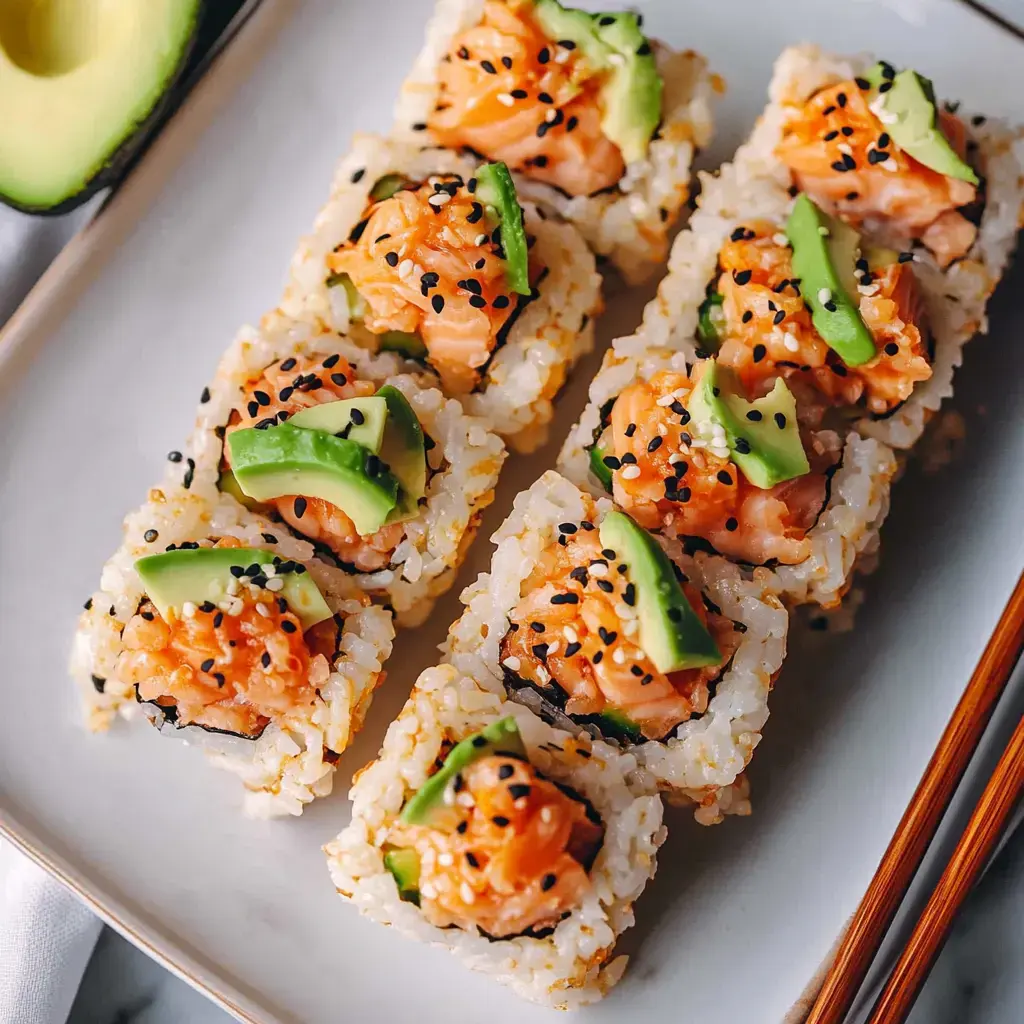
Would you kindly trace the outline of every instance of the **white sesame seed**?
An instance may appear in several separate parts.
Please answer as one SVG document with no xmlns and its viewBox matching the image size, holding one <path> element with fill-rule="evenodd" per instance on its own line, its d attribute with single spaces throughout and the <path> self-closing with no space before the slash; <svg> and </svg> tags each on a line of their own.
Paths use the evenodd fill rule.
<svg viewBox="0 0 1024 1024">
<path fill-rule="evenodd" d="M 660 407 L 668 407 L 676 400 L 675 395 L 670 393 L 656 400 L 656 405 Z"/>
<path fill-rule="evenodd" d="M 471 808 L 475 806 L 475 801 L 471 793 L 464 791 L 458 794 L 456 798 L 456 804 L 465 808 Z"/>
<path fill-rule="evenodd" d="M 262 602 L 257 602 L 255 607 L 258 614 L 264 617 L 270 617 L 270 611 L 267 605 Z"/>
<path fill-rule="evenodd" d="M 784 346 L 788 351 L 793 352 L 799 351 L 799 342 L 792 334 L 786 333 L 784 339 Z"/>
<path fill-rule="evenodd" d="M 617 616 L 624 621 L 636 618 L 636 613 L 634 608 L 621 601 L 615 603 L 614 610 Z"/>
<path fill-rule="evenodd" d="M 431 900 L 437 896 L 436 888 L 430 882 L 425 882 L 420 885 L 419 889 L 421 896 Z"/>
<path fill-rule="evenodd" d="M 545 122 L 551 123 L 555 121 L 558 116 L 559 112 L 556 108 L 550 108 L 545 115 Z"/>
<path fill-rule="evenodd" d="M 633 636 L 637 631 L 639 627 L 639 622 L 635 619 L 630 619 L 622 622 L 621 625 L 622 630 L 625 636 Z"/>
<path fill-rule="evenodd" d="M 515 656 L 509 656 L 503 660 L 502 664 L 513 672 L 517 672 L 521 667 L 521 660 Z"/>
<path fill-rule="evenodd" d="M 772 241 L 777 245 L 784 247 L 789 247 L 789 239 L 783 232 L 777 232 L 772 237 Z"/>
<path fill-rule="evenodd" d="M 657 429 L 658 434 L 663 437 L 667 435 L 668 431 L 667 425 L 663 423 L 659 423 Z"/>
<path fill-rule="evenodd" d="M 459 891 L 462 901 L 467 904 L 474 904 L 476 897 L 474 892 L 467 882 L 463 882 Z"/>
<path fill-rule="evenodd" d="M 553 811 L 550 805 L 546 805 L 541 808 L 539 815 L 542 822 L 546 823 L 550 823 L 553 818 Z"/>
<path fill-rule="evenodd" d="M 845 154 L 852 156 L 853 151 L 851 146 L 847 143 L 843 142 L 839 142 L 836 147 L 839 152 Z"/>
<path fill-rule="evenodd" d="M 451 196 L 446 192 L 441 192 L 431 195 L 428 199 L 428 203 L 435 207 L 440 207 L 451 201 Z"/>
<path fill-rule="evenodd" d="M 237 595 L 239 591 L 239 583 L 237 579 L 232 576 L 226 587 L 226 592 L 228 595 L 233 597 Z"/>
<path fill-rule="evenodd" d="M 560 642 L 557 640 L 548 644 L 547 655 L 550 656 L 558 653 L 560 646 Z"/>
<path fill-rule="evenodd" d="M 621 53 L 614 52 L 609 54 L 607 60 L 614 66 L 620 66 L 624 64 L 625 58 Z"/>
<path fill-rule="evenodd" d="M 829 228 L 823 225 L 820 225 L 817 230 L 819 235 L 826 237 L 829 235 Z"/>
<path fill-rule="evenodd" d="M 474 240 L 474 244 L 478 246 L 485 244 L 488 241 L 489 237 L 486 233 L 480 233 Z"/>
<path fill-rule="evenodd" d="M 446 851 L 439 854 L 436 861 L 442 866 L 451 866 L 454 862 L 454 858 L 451 853 Z"/>
<path fill-rule="evenodd" d="M 608 566 L 604 563 L 598 562 L 589 566 L 589 574 L 593 577 L 598 578 L 607 576 L 609 572 Z"/>
<path fill-rule="evenodd" d="M 616 664 L 621 665 L 625 663 L 626 657 L 624 650 L 620 647 L 615 650 L 612 655 L 612 659 Z"/>
<path fill-rule="evenodd" d="M 549 672 L 542 666 L 538 666 L 535 671 L 535 675 L 540 683 L 544 684 L 550 681 L 551 677 Z"/>
<path fill-rule="evenodd" d="M 401 261 L 398 267 L 398 273 L 401 278 L 405 278 L 413 274 L 416 268 L 414 262 L 408 258 Z"/>
<path fill-rule="evenodd" d="M 197 610 L 195 604 L 189 601 L 185 601 L 182 605 L 181 611 L 183 616 L 187 618 L 191 618 L 195 616 Z"/>
<path fill-rule="evenodd" d="M 501 93 L 496 96 L 497 101 L 510 108 L 515 102 L 514 97 L 507 93 Z"/>
<path fill-rule="evenodd" d="M 572 644 L 578 642 L 578 633 L 570 626 L 565 626 L 563 630 L 563 634 L 568 643 Z"/>
<path fill-rule="evenodd" d="M 873 296 L 879 292 L 879 286 L 873 283 L 868 285 L 858 285 L 858 292 L 862 295 L 869 297 Z"/>
<path fill-rule="evenodd" d="M 824 287 L 818 290 L 817 297 L 819 302 L 824 305 L 832 300 L 832 292 L 827 288 Z"/>
<path fill-rule="evenodd" d="M 628 464 L 620 470 L 621 477 L 628 480 L 635 479 L 641 475 L 641 471 L 639 466 L 634 464 Z"/>
<path fill-rule="evenodd" d="M 560 49 L 553 56 L 554 61 L 559 64 L 564 64 L 570 59 L 570 55 L 568 51 Z"/>
<path fill-rule="evenodd" d="M 285 583 L 284 579 L 280 577 L 274 577 L 276 578 L 269 579 L 266 585 L 266 590 L 273 592 L 278 592 L 284 589 Z"/>
</svg>

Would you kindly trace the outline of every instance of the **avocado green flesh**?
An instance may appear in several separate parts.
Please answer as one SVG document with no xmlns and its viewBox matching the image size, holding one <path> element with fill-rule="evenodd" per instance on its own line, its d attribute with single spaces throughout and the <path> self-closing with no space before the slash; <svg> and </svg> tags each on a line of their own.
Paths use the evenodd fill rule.
<svg viewBox="0 0 1024 1024">
<path fill-rule="evenodd" d="M 426 346 L 418 334 L 391 330 L 382 333 L 378 336 L 378 346 L 381 351 L 391 351 L 400 353 L 412 359 L 423 359 L 429 354 Z"/>
<path fill-rule="evenodd" d="M 575 43 L 586 62 L 596 70 L 609 72 L 600 96 L 602 133 L 618 146 L 626 164 L 645 159 L 652 136 L 661 121 L 663 85 L 650 44 L 641 31 L 637 15 L 631 12 L 589 14 L 585 11 L 564 7 L 555 0 L 535 0 L 534 12 L 537 22 L 551 40 L 567 39 Z"/>
<path fill-rule="evenodd" d="M 412 848 L 394 848 L 384 853 L 384 867 L 391 873 L 395 880 L 399 893 L 400 898 L 404 901 L 419 904 L 420 895 L 419 890 L 420 866 L 418 854 Z"/>
<path fill-rule="evenodd" d="M 604 461 L 607 454 L 606 450 L 596 443 L 589 451 L 589 467 L 592 474 L 604 488 L 607 492 L 611 493 L 613 488 L 613 480 L 611 471 Z"/>
<path fill-rule="evenodd" d="M 396 507 L 389 516 L 388 522 L 402 521 L 418 514 L 420 499 L 426 495 L 426 454 L 425 441 L 421 424 L 404 395 L 396 388 L 390 385 L 383 385 L 376 395 L 387 404 L 387 420 L 380 454 L 390 473 L 397 479 L 400 488 Z"/>
<path fill-rule="evenodd" d="M 369 193 L 371 200 L 380 201 L 390 198 L 409 183 L 403 174 L 391 173 L 383 176 L 375 182 Z"/>
<path fill-rule="evenodd" d="M 735 375 L 715 362 L 706 364 L 698 389 L 692 393 L 687 405 L 695 430 L 709 434 L 716 423 L 724 429 L 732 460 L 751 484 L 762 489 L 768 489 L 787 480 L 798 478 L 808 473 L 810 468 L 800 437 L 795 399 L 782 378 L 777 379 L 771 393 L 750 403 L 738 393 L 740 385 Z"/>
<path fill-rule="evenodd" d="M 512 177 L 504 163 L 497 162 L 480 166 L 475 175 L 477 181 L 476 196 L 488 209 L 492 221 L 500 227 L 501 246 L 504 251 L 506 277 L 509 288 L 517 294 L 527 295 L 531 293 L 528 270 L 528 247 L 522 212 Z"/>
<path fill-rule="evenodd" d="M 285 424 L 266 430 L 246 429 L 234 431 L 228 438 L 230 464 L 239 486 L 250 498 L 266 501 L 290 495 L 322 499 L 340 508 L 351 520 L 360 536 L 372 535 L 381 528 L 398 502 L 399 481 L 382 467 L 374 473 L 369 460 L 378 458 L 358 444 L 322 431 L 305 429 Z"/>
<path fill-rule="evenodd" d="M 422 825 L 443 830 L 454 828 L 460 817 L 452 804 L 446 801 L 446 794 L 453 779 L 476 761 L 488 756 L 504 754 L 521 759 L 526 759 L 526 751 L 514 717 L 509 716 L 490 724 L 478 732 L 464 739 L 452 748 L 441 767 L 406 804 L 401 813 L 401 821 L 407 824 Z"/>
<path fill-rule="evenodd" d="M 607 726 L 611 732 L 628 737 L 631 742 L 641 742 L 643 738 L 642 731 L 637 723 L 632 720 L 623 712 L 615 708 L 609 707 L 604 709 L 596 716 L 602 724 Z"/>
<path fill-rule="evenodd" d="M 206 601 L 218 603 L 227 597 L 229 584 L 235 579 L 231 572 L 232 567 L 246 568 L 255 563 L 262 565 L 273 563 L 275 555 L 269 550 L 238 548 L 201 548 L 197 549 L 181 549 L 143 557 L 134 563 L 147 596 L 163 618 L 168 621 L 172 608 L 178 616 L 185 602 L 199 605 Z M 304 631 L 333 615 L 309 573 L 282 573 L 285 587 L 274 595 L 283 599 L 300 620 Z"/>
<path fill-rule="evenodd" d="M 254 500 L 244 493 L 230 469 L 226 469 L 221 472 L 218 481 L 218 489 L 223 493 L 230 495 L 244 507 L 252 511 L 260 508 L 260 503 Z"/>
<path fill-rule="evenodd" d="M 387 403 L 383 397 L 372 396 L 329 402 L 307 408 L 293 415 L 287 422 L 294 427 L 324 431 L 336 436 L 341 435 L 374 453 L 380 453 L 388 414 Z"/>
<path fill-rule="evenodd" d="M 608 513 L 600 525 L 599 536 L 603 548 L 614 550 L 617 558 L 626 563 L 628 579 L 635 585 L 640 647 L 660 672 L 667 673 L 721 663 L 722 656 L 714 640 L 692 608 L 676 577 L 673 564 L 652 536 L 626 514 L 616 510 Z"/>
<path fill-rule="evenodd" d="M 811 309 L 814 327 L 820 336 L 848 366 L 860 366 L 876 356 L 874 337 L 861 316 L 856 298 L 855 255 L 859 237 L 852 228 L 822 211 L 804 192 L 796 198 L 784 231 L 792 247 L 792 264 L 795 277 L 801 281 L 801 294 Z"/>
<path fill-rule="evenodd" d="M 48 0 L 42 3 L 6 0 L 0 4 L 0 94 L 3 98 L 3 113 L 0 117 L 0 198 L 23 210 L 40 212 L 68 210 L 106 182 L 104 172 L 134 151 L 149 118 L 184 65 L 196 31 L 202 0 Z"/>
<path fill-rule="evenodd" d="M 876 64 L 865 77 L 872 85 L 873 94 L 888 117 L 884 123 L 885 129 L 899 148 L 922 164 L 941 174 L 977 185 L 979 180 L 974 170 L 957 153 L 939 126 L 939 115 L 932 82 L 912 69 L 905 69 L 889 79 L 890 87 L 884 93 L 877 90 L 886 80 L 883 64 Z"/>
<path fill-rule="evenodd" d="M 711 292 L 704 300 L 699 308 L 698 336 L 705 350 L 711 353 L 717 352 L 721 343 L 714 317 L 716 313 L 720 314 L 724 300 L 724 296 L 717 292 Z"/>
<path fill-rule="evenodd" d="M 327 288 L 342 287 L 346 294 L 350 321 L 362 321 L 366 316 L 366 303 L 357 290 L 349 275 L 345 273 L 330 274 L 326 281 Z"/>
</svg>

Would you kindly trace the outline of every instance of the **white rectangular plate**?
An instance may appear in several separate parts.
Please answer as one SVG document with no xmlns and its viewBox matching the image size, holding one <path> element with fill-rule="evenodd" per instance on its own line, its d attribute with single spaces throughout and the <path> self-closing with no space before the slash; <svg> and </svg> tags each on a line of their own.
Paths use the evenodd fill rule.
<svg viewBox="0 0 1024 1024">
<path fill-rule="evenodd" d="M 343 1020 L 530 1022 L 550 1017 L 459 967 L 450 957 L 365 922 L 334 897 L 318 847 L 347 821 L 346 779 L 374 754 L 386 726 L 456 613 L 458 586 L 425 629 L 400 637 L 392 672 L 357 743 L 341 760 L 336 796 L 315 805 L 298 821 L 252 823 L 239 817 L 236 780 L 210 769 L 196 751 L 141 729 L 94 737 L 85 733 L 64 664 L 77 611 L 118 539 L 120 519 L 160 474 L 163 455 L 183 442 L 202 385 L 237 326 L 274 304 L 293 243 L 310 224 L 351 131 L 386 128 L 392 98 L 415 53 L 430 6 L 425 0 L 268 2 L 133 182 L 114 211 L 123 225 L 139 220 L 78 302 L 57 290 L 40 322 L 21 325 L 0 384 L 0 666 L 0 824 L 140 944 L 250 1020 L 315 1023 Z M 779 1021 L 798 997 L 854 908 L 1024 560 L 1024 375 L 1019 371 L 1023 316 L 1008 307 L 1014 284 L 1004 288 L 993 337 L 971 346 L 957 404 L 971 425 L 967 450 L 953 466 L 929 479 L 912 472 L 898 487 L 882 570 L 873 578 L 856 633 L 843 637 L 800 636 L 777 690 L 765 741 L 753 764 L 757 817 L 704 831 L 676 812 L 656 881 L 639 904 L 639 924 L 626 943 L 636 959 L 626 981 L 588 1020 Z M 943 94 L 962 97 L 966 107 L 1021 119 L 1024 71 L 1020 44 L 952 0 L 821 5 L 820 0 L 699 4 L 652 0 L 642 4 L 650 33 L 702 51 L 730 83 L 709 165 L 729 156 L 762 105 L 772 59 L 784 45 L 808 37 L 840 50 L 870 49 L 935 76 Z M 511 460 L 483 536 L 507 513 L 514 492 L 552 463 L 557 444 L 583 403 L 592 358 L 561 403 L 554 443 L 533 458 Z M 604 340 L 635 325 L 642 297 L 613 298 L 602 326 Z M 491 550 L 482 539 L 461 580 L 479 570 Z"/>
</svg>

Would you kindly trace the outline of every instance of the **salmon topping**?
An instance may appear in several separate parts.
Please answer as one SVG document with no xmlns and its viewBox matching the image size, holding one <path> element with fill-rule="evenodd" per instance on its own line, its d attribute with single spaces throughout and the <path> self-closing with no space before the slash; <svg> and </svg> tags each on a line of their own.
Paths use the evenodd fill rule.
<svg viewBox="0 0 1024 1024">
<path fill-rule="evenodd" d="M 792 385 L 802 414 L 812 421 L 821 417 L 812 410 L 827 405 L 850 407 L 862 404 L 873 414 L 886 414 L 909 398 L 916 384 L 932 376 L 926 315 L 911 263 L 893 261 L 873 268 L 863 256 L 857 266 L 859 313 L 875 339 L 877 356 L 863 365 L 849 368 L 817 333 L 797 282 L 792 280 L 791 249 L 781 243 L 779 230 L 766 222 L 737 228 L 720 253 L 721 274 L 715 288 L 723 297 L 723 324 L 717 329 L 722 340 L 717 356 L 718 362 L 737 371 L 749 393 L 756 396 L 767 393 L 780 375 Z"/>
<path fill-rule="evenodd" d="M 309 407 L 338 400 L 373 395 L 377 389 L 373 383 L 358 380 L 352 366 L 336 353 L 320 359 L 292 357 L 273 364 L 245 387 L 241 406 L 232 411 L 227 433 L 243 428 L 272 426 Z M 341 561 L 352 565 L 360 572 L 374 572 L 388 565 L 391 555 L 404 536 L 404 524 L 390 523 L 371 536 L 360 536 L 350 518 L 337 506 L 322 499 L 292 495 L 273 499 L 268 503 L 292 529 L 310 539 L 327 545 Z M 229 466 L 228 451 L 225 445 L 225 463 Z"/>
<path fill-rule="evenodd" d="M 480 23 L 456 35 L 439 69 L 440 99 L 427 124 L 441 146 L 467 148 L 577 197 L 616 186 L 625 171 L 620 149 L 602 134 L 599 95 L 603 75 L 587 67 L 585 59 L 571 42 L 549 40 L 531 15 L 533 4 L 524 0 L 488 0 Z"/>
<path fill-rule="evenodd" d="M 844 81 L 816 93 L 786 127 L 777 154 L 792 171 L 794 182 L 820 205 L 852 224 L 869 226 L 896 244 L 909 239 L 920 239 L 934 254 L 942 267 L 967 254 L 974 242 L 977 229 L 958 210 L 975 202 L 978 188 L 972 183 L 944 175 L 916 161 L 893 142 L 884 124 L 870 107 L 868 94 L 853 81 Z M 966 155 L 966 130 L 960 119 L 947 111 L 939 111 L 939 126 L 961 159 Z"/>
<path fill-rule="evenodd" d="M 393 196 L 370 205 L 357 236 L 328 256 L 327 264 L 334 273 L 347 274 L 367 307 L 363 323 L 370 332 L 397 331 L 419 335 L 427 349 L 429 360 L 449 393 L 469 393 L 478 383 L 482 370 L 498 344 L 502 329 L 516 310 L 518 297 L 509 291 L 499 229 L 489 230 L 483 207 L 460 177 L 435 177 L 417 188 L 400 190 Z M 531 264 L 531 281 L 536 279 L 540 268 Z"/>
<path fill-rule="evenodd" d="M 611 709 L 626 716 L 647 739 L 661 738 L 686 719 L 707 709 L 710 683 L 720 674 L 723 665 L 680 671 L 667 676 L 658 670 L 639 646 L 635 586 L 630 582 L 623 563 L 601 549 L 597 530 L 579 529 L 545 551 L 535 569 L 522 585 L 524 595 L 510 616 L 510 629 L 501 643 L 502 665 L 516 676 L 544 692 L 556 687 L 565 695 L 564 709 L 568 715 L 596 715 Z M 700 593 L 692 584 L 684 583 L 684 591 L 697 616 L 707 627 L 727 663 L 740 642 L 733 622 L 706 608 Z"/>
<path fill-rule="evenodd" d="M 610 430 L 605 432 L 603 445 L 611 459 L 615 502 L 647 529 L 667 529 L 672 535 L 701 537 L 724 555 L 759 565 L 774 561 L 792 565 L 808 557 L 810 546 L 806 536 L 827 501 L 829 473 L 840 457 L 842 445 L 837 435 L 823 431 L 802 438 L 810 464 L 810 473 L 763 491 L 748 482 L 724 449 L 696 435 L 685 403 L 698 381 L 678 372 L 660 371 L 648 381 L 638 381 L 620 393 L 612 410 Z"/>
<path fill-rule="evenodd" d="M 456 805 L 464 814 L 456 830 L 449 832 L 423 826 L 397 825 L 389 837 L 398 846 L 415 848 L 420 864 L 420 907 L 427 920 L 439 927 L 478 928 L 495 939 L 548 929 L 580 904 L 591 887 L 587 872 L 603 840 L 604 829 L 585 803 L 539 775 L 529 762 L 498 754 L 475 761 L 461 774 Z"/>
<path fill-rule="evenodd" d="M 327 681 L 336 646 L 338 625 L 333 619 L 319 624 L 304 635 L 299 621 L 282 599 L 271 594 L 255 595 L 242 588 L 238 598 L 241 607 L 235 615 L 208 603 L 166 622 L 147 599 L 123 629 L 123 651 L 116 670 L 120 679 L 136 686 L 139 701 L 155 703 L 166 712 L 173 710 L 173 719 L 179 726 L 192 725 L 253 738 L 258 737 L 269 723 L 286 717 L 293 711 L 314 703 L 317 686 Z"/>
</svg>

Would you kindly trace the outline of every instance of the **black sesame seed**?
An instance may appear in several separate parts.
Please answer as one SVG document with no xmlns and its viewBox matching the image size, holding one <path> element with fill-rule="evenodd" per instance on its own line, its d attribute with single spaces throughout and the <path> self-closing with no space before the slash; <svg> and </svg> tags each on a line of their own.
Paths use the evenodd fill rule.
<svg viewBox="0 0 1024 1024">
<path fill-rule="evenodd" d="M 734 445 L 736 452 L 742 455 L 750 454 L 751 450 L 751 447 L 749 443 L 745 438 L 739 437 L 736 440 Z"/>
<path fill-rule="evenodd" d="M 738 522 L 736 518 L 732 517 L 726 520 L 725 526 L 726 530 L 730 532 L 734 532 L 738 527 Z"/>
<path fill-rule="evenodd" d="M 691 488 L 687 487 L 682 487 L 678 492 L 676 500 L 680 503 L 686 503 L 691 499 L 692 493 Z"/>
<path fill-rule="evenodd" d="M 439 314 L 443 311 L 445 302 L 443 296 L 439 294 L 435 294 L 431 301 L 432 307 L 435 313 Z"/>
<path fill-rule="evenodd" d="M 759 410 L 753 409 L 746 414 L 746 418 L 751 421 L 756 422 L 761 421 L 763 417 L 762 413 Z"/>
<path fill-rule="evenodd" d="M 841 161 L 833 161 L 830 165 L 831 169 L 832 169 L 839 173 L 843 173 L 847 170 L 846 166 L 844 162 L 840 160 Z"/>
<path fill-rule="evenodd" d="M 183 457 L 181 452 L 176 450 L 168 453 L 167 458 L 169 462 L 176 463 L 180 463 Z"/>
<path fill-rule="evenodd" d="M 507 308 L 510 303 L 509 297 L 505 295 L 499 295 L 493 300 L 492 305 L 494 308 L 501 309 Z"/>
<path fill-rule="evenodd" d="M 786 415 L 780 412 L 776 412 L 773 417 L 776 424 L 779 429 L 786 429 L 787 421 Z"/>
<path fill-rule="evenodd" d="M 389 251 L 385 256 L 385 260 L 390 267 L 396 267 L 399 262 L 399 257 L 397 252 L 393 251 Z"/>
<path fill-rule="evenodd" d="M 514 783 L 509 785 L 508 789 L 509 793 L 513 800 L 524 798 L 529 796 L 531 791 L 531 785 L 522 783 Z"/>
<path fill-rule="evenodd" d="M 835 112 L 836 108 L 834 105 L 827 106 L 822 112 L 823 116 L 828 116 Z"/>
<path fill-rule="evenodd" d="M 618 458 L 614 456 L 604 456 L 602 461 L 606 467 L 614 471 L 620 468 L 621 464 Z"/>
<path fill-rule="evenodd" d="M 592 664 L 597 665 L 603 660 L 603 651 L 599 650 L 592 656 Z"/>
<path fill-rule="evenodd" d="M 510 823 L 510 819 L 501 815 L 496 815 L 491 818 L 491 820 L 495 826 L 502 828 L 507 827 Z"/>
<path fill-rule="evenodd" d="M 623 597 L 626 604 L 630 606 L 634 606 L 636 599 L 636 588 L 634 583 L 628 583 L 624 590 Z"/>
<path fill-rule="evenodd" d="M 780 309 L 775 314 L 773 318 L 773 324 L 777 325 L 781 324 L 784 320 L 786 316 L 785 311 Z"/>
<path fill-rule="evenodd" d="M 554 873 L 549 873 L 544 875 L 541 881 L 541 889 L 546 892 L 553 888 L 557 882 L 557 877 Z"/>
<path fill-rule="evenodd" d="M 487 73 L 492 75 L 497 74 L 497 70 L 492 62 L 488 60 L 484 60 L 480 62 L 481 68 Z"/>
<path fill-rule="evenodd" d="M 457 56 L 461 59 L 465 60 L 469 59 L 470 55 L 469 50 L 465 46 L 461 46 L 457 52 Z"/>
<path fill-rule="evenodd" d="M 578 125 L 578 117 L 574 116 L 570 116 L 566 123 L 565 128 L 566 132 L 571 132 L 575 130 Z"/>
<path fill-rule="evenodd" d="M 579 604 L 579 596 L 574 593 L 560 593 L 552 596 L 549 602 L 553 605 L 574 604 Z"/>
<path fill-rule="evenodd" d="M 644 675 L 644 670 L 640 665 L 634 664 L 630 667 L 631 674 L 638 677 Z"/>
<path fill-rule="evenodd" d="M 147 543 L 151 543 L 157 540 L 159 535 L 157 530 L 153 529 L 147 529 L 144 534 L 144 539 Z"/>
<path fill-rule="evenodd" d="M 752 271 L 748 269 L 740 271 L 734 271 L 733 276 L 735 283 L 742 286 L 747 284 L 751 279 L 752 275 Z"/>
<path fill-rule="evenodd" d="M 889 155 L 889 152 L 878 149 L 873 149 L 868 154 L 868 160 L 869 164 L 873 165 L 881 163 L 888 159 Z"/>
<path fill-rule="evenodd" d="M 847 104 L 847 95 L 843 92 L 839 92 L 836 98 L 837 103 L 840 108 L 845 108 Z"/>
<path fill-rule="evenodd" d="M 911 252 L 901 252 L 898 257 L 898 262 L 903 263 L 912 262 L 914 259 L 914 254 Z"/>
<path fill-rule="evenodd" d="M 471 851 L 465 851 L 465 858 L 468 864 L 474 869 L 479 868 L 479 862 L 475 854 Z"/>
<path fill-rule="evenodd" d="M 460 834 L 464 834 L 468 828 L 468 821 L 463 820 L 458 823 L 456 827 L 456 831 Z"/>
<path fill-rule="evenodd" d="M 734 480 L 727 470 L 721 470 L 716 474 L 718 480 L 725 485 L 731 486 Z"/>
<path fill-rule="evenodd" d="M 472 294 L 468 300 L 470 305 L 475 308 L 484 308 L 487 304 L 487 300 L 480 295 Z"/>
<path fill-rule="evenodd" d="M 898 354 L 899 350 L 899 346 L 894 342 L 889 342 L 884 347 L 884 352 L 890 356 L 894 356 Z"/>
<path fill-rule="evenodd" d="M 294 513 L 297 518 L 302 518 L 307 508 L 307 500 L 301 496 L 295 498 L 294 507 Z"/>
<path fill-rule="evenodd" d="M 548 649 L 548 645 L 545 643 L 531 645 L 531 651 L 535 657 L 542 661 L 546 659 Z"/>
<path fill-rule="evenodd" d="M 91 597 L 85 601 L 83 606 L 84 610 L 88 611 L 92 609 L 93 605 L 93 601 Z"/>
<path fill-rule="evenodd" d="M 633 465 L 637 464 L 637 457 L 631 452 L 626 452 L 621 458 L 622 465 Z"/>
<path fill-rule="evenodd" d="M 540 92 L 537 97 L 538 101 L 543 104 L 554 104 L 554 99 L 550 94 L 546 92 Z"/>
<path fill-rule="evenodd" d="M 538 62 L 543 65 L 549 62 L 550 58 L 550 51 L 546 46 L 538 52 Z"/>
<path fill-rule="evenodd" d="M 607 593 L 612 593 L 614 589 L 613 584 L 607 580 L 603 579 L 596 579 L 595 582 L 598 587 L 603 591 Z"/>
<path fill-rule="evenodd" d="M 187 461 L 187 468 L 183 478 L 183 486 L 186 490 L 190 488 L 194 479 L 195 467 L 195 463 L 193 459 L 189 458 Z"/>
<path fill-rule="evenodd" d="M 855 83 L 859 89 L 867 91 L 870 87 L 870 82 L 866 79 L 859 76 L 854 79 Z"/>
<path fill-rule="evenodd" d="M 540 622 L 534 621 L 529 624 L 531 629 L 535 632 L 542 633 L 545 631 L 545 625 Z"/>
<path fill-rule="evenodd" d="M 200 400 L 201 404 L 205 404 L 209 402 L 211 397 L 210 391 L 208 387 L 204 387 L 202 391 Z"/>
<path fill-rule="evenodd" d="M 582 645 L 578 642 L 574 642 L 567 645 L 564 653 L 566 657 L 572 657 L 580 651 Z"/>
<path fill-rule="evenodd" d="M 209 673 L 216 661 L 212 658 L 208 658 L 202 662 L 200 667 L 202 672 Z"/>
<path fill-rule="evenodd" d="M 505 780 L 511 777 L 514 773 L 514 767 L 510 764 L 502 764 L 498 770 L 498 778 L 501 780 Z"/>
<path fill-rule="evenodd" d="M 838 137 L 838 131 L 833 130 L 824 135 L 824 141 L 828 142 L 833 140 Z"/>
<path fill-rule="evenodd" d="M 295 624 L 289 620 L 283 620 L 281 623 L 281 627 L 283 631 L 290 634 L 296 632 L 297 628 Z"/>
<path fill-rule="evenodd" d="M 756 363 L 764 359 L 767 353 L 767 349 L 764 345 L 759 343 L 754 346 L 752 353 L 753 361 Z"/>
<path fill-rule="evenodd" d="M 648 453 L 654 453 L 662 444 L 664 439 L 660 436 L 656 436 L 647 444 L 647 449 Z"/>
</svg>

